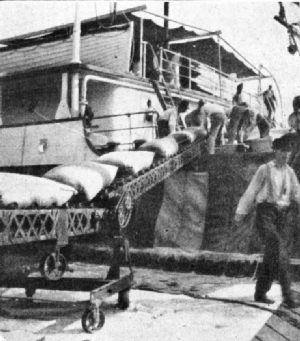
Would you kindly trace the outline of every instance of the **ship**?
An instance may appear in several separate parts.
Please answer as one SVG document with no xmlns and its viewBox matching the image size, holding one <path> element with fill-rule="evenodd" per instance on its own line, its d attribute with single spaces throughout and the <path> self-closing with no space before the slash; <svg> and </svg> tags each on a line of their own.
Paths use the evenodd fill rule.
<svg viewBox="0 0 300 341">
<path fill-rule="evenodd" d="M 81 21 L 76 18 L 74 23 L 58 26 L 41 31 L 1 40 L 0 59 L 0 175 L 2 195 L 0 199 L 0 282 L 4 287 L 24 287 L 27 296 L 32 297 L 37 289 L 91 291 L 90 300 L 82 317 L 82 326 L 85 331 L 92 332 L 102 327 L 105 319 L 100 305 L 105 297 L 117 293 L 119 308 L 126 309 L 129 304 L 129 290 L 134 282 L 130 257 L 128 231 L 138 219 L 135 214 L 139 205 L 152 216 L 144 224 L 138 223 L 141 236 L 143 228 L 151 232 L 147 225 L 152 224 L 155 217 L 154 206 L 147 208 L 152 202 L 144 196 L 185 166 L 200 158 L 206 135 L 200 128 L 193 131 L 179 130 L 176 136 L 166 138 L 173 151 L 160 156 L 151 150 L 160 143 L 157 134 L 157 117 L 170 107 L 178 107 L 183 100 L 188 103 L 191 110 L 197 107 L 199 100 L 217 104 L 229 111 L 238 84 L 256 81 L 261 90 L 261 80 L 268 77 L 239 54 L 235 49 L 227 50 L 220 31 L 212 32 L 200 30 L 190 24 L 169 30 L 167 8 L 164 16 L 151 14 L 165 20 L 164 28 L 153 20 L 144 18 L 143 13 L 150 14 L 144 5 Z M 113 251 L 106 279 L 76 278 L 62 277 L 68 269 L 65 251 L 71 237 L 79 240 L 82 236 L 100 234 L 103 240 L 112 236 Z M 234 205 L 234 197 L 228 200 L 229 191 L 223 185 L 234 187 L 241 179 L 229 168 L 237 165 L 230 159 L 214 163 L 213 171 L 223 173 L 216 178 L 208 163 L 208 169 L 216 186 L 220 180 L 219 192 L 213 189 L 215 202 L 210 197 L 210 208 L 217 214 L 228 214 L 233 211 L 218 200 L 226 199 L 228 205 Z M 100 158 L 119 151 L 135 153 L 144 152 L 152 157 L 151 162 L 131 174 L 119 167 L 107 182 L 99 178 L 98 170 L 114 166 L 101 163 Z M 30 252 L 36 257 L 43 252 L 39 267 L 41 276 L 31 276 L 29 266 L 22 266 Z M 209 231 L 217 245 L 222 231 L 231 222 L 215 216 L 217 222 L 210 219 L 213 224 Z M 54 179 L 59 191 L 64 191 L 64 200 L 55 201 L 42 184 Z M 61 178 L 49 178 L 49 174 L 64 169 L 69 166 L 68 177 L 76 176 L 81 171 L 79 178 L 71 184 Z M 259 93 L 245 93 L 249 105 L 259 113 L 262 109 L 261 98 Z M 243 229 L 229 245 L 245 242 L 249 229 Z M 125 276 L 119 271 L 122 261 L 129 267 Z M 33 197 L 27 198 L 26 188 L 31 196 L 30 183 L 35 191 Z M 159 198 L 155 196 L 156 206 L 159 211 Z M 93 195 L 86 195 L 88 188 L 93 190 Z M 149 142 L 151 148 L 140 151 Z M 91 182 L 90 174 L 94 174 L 96 180 Z M 15 194 L 23 200 L 14 201 Z M 19 254 L 19 261 L 15 261 L 15 253 Z M 45 245 L 52 250 L 46 254 Z M 53 190 L 53 182 L 47 186 Z M 126 257 L 122 260 L 122 248 Z M 81 191 L 84 183 L 87 190 Z"/>
<path fill-rule="evenodd" d="M 234 50 L 226 49 L 220 32 L 201 32 L 192 26 L 169 29 L 167 24 L 163 27 L 139 14 L 146 12 L 145 5 L 77 22 L 1 40 L 0 59 L 1 104 L 0 125 L 0 170 L 40 175 L 49 169 L 63 163 L 76 163 L 89 160 L 112 150 L 133 150 L 144 141 L 148 141 L 157 137 L 156 120 L 148 122 L 145 118 L 148 100 L 152 103 L 153 117 L 157 117 L 168 106 L 177 106 L 182 99 L 188 101 L 191 109 L 196 108 L 199 99 L 220 105 L 227 109 L 231 107 L 231 100 L 239 83 L 257 81 L 258 86 L 266 76 Z M 258 112 L 262 110 L 261 99 L 256 92 L 246 94 L 248 103 Z M 169 17 L 157 15 L 168 23 Z"/>
</svg>

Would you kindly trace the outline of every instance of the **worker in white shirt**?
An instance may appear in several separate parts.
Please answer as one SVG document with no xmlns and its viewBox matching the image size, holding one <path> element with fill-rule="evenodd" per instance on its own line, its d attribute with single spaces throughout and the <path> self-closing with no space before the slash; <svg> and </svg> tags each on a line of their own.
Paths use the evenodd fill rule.
<svg viewBox="0 0 300 341">
<path fill-rule="evenodd" d="M 145 123 L 145 134 L 144 138 L 147 140 L 152 140 L 157 137 L 158 137 L 158 133 L 157 122 L 159 114 L 157 110 L 153 107 L 151 99 L 147 99 L 147 106 L 145 110 L 144 125 Z"/>
<path fill-rule="evenodd" d="M 186 122 L 185 119 L 188 114 L 189 110 L 189 102 L 186 100 L 181 100 L 178 105 L 177 111 L 178 113 L 178 128 L 181 129 L 187 128 Z"/>
<path fill-rule="evenodd" d="M 257 228 L 262 238 L 265 245 L 264 256 L 263 261 L 259 270 L 254 297 L 255 301 L 269 304 L 273 302 L 266 295 L 270 288 L 274 279 L 278 278 L 282 290 L 283 304 L 290 308 L 294 308 L 297 304 L 292 295 L 290 286 L 289 261 L 287 246 L 287 233 L 286 229 L 287 215 L 291 202 L 294 201 L 300 206 L 300 186 L 294 171 L 287 163 L 288 153 L 291 147 L 288 139 L 283 137 L 273 141 L 273 148 L 275 152 L 275 159 L 265 164 L 260 166 L 252 179 L 246 191 L 239 201 L 235 216 L 235 221 L 238 226 L 243 223 L 248 214 L 256 203 L 256 219 Z"/>
<path fill-rule="evenodd" d="M 216 141 L 218 136 L 221 132 L 226 118 L 224 108 L 216 104 L 210 103 L 206 103 L 202 100 L 200 100 L 197 108 L 190 113 L 186 115 L 185 120 L 187 126 L 198 126 L 204 130 L 208 131 L 208 150 L 209 154 L 215 154 L 215 149 Z M 210 129 L 208 129 L 208 119 L 210 122 Z"/>
<path fill-rule="evenodd" d="M 157 124 L 158 126 L 158 134 L 160 138 L 164 137 L 176 131 L 177 123 L 177 111 L 176 107 L 172 106 L 168 107 L 167 108 L 167 109 L 163 111 L 163 113 L 159 116 Z"/>
<path fill-rule="evenodd" d="M 241 84 L 238 84 L 236 92 L 232 99 L 232 102 L 233 106 L 240 105 L 247 105 L 247 104 L 244 99 L 243 90 L 243 83 L 239 83 Z"/>
</svg>

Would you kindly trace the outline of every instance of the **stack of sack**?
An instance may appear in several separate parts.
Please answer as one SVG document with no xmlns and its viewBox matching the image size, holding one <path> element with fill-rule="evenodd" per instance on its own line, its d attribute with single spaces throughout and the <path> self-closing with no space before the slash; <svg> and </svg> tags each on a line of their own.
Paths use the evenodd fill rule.
<svg viewBox="0 0 300 341">
<path fill-rule="evenodd" d="M 0 173 L 0 206 L 4 207 L 11 206 L 19 208 L 25 208 L 36 207 L 40 208 L 61 207 L 75 197 L 80 197 L 84 202 L 93 200 L 101 190 L 112 183 L 116 176 L 118 168 L 114 166 L 90 161 L 78 164 L 62 165 L 54 168 L 47 172 L 43 177 L 39 177 L 12 173 Z"/>
<path fill-rule="evenodd" d="M 136 151 L 117 151 L 108 153 L 101 156 L 95 160 L 74 164 L 60 165 L 48 171 L 42 178 L 34 176 L 11 173 L 0 173 L 0 206 L 5 207 L 13 205 L 20 208 L 37 207 L 60 207 L 67 203 L 75 196 L 84 202 L 89 202 L 93 200 L 101 190 L 110 185 L 116 178 L 118 171 L 125 171 L 135 175 L 151 167 L 155 156 L 165 158 L 175 155 L 179 150 L 179 144 L 194 142 L 199 137 L 205 137 L 205 132 L 201 129 L 192 127 L 172 134 L 166 137 L 143 143 Z"/>
</svg>

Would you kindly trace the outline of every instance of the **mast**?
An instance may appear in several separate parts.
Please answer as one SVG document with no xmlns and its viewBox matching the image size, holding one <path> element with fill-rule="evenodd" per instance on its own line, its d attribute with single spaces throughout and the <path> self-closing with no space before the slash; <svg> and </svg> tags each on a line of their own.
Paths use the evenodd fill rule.
<svg viewBox="0 0 300 341">
<path fill-rule="evenodd" d="M 73 41 L 72 58 L 71 62 L 74 64 L 78 64 L 81 63 L 80 56 L 80 45 L 81 27 L 81 23 L 79 15 L 79 4 L 80 3 L 76 2 L 75 11 L 75 16 L 73 32 Z M 72 86 L 71 107 L 72 117 L 77 117 L 79 114 L 79 73 L 77 72 L 73 74 L 72 75 Z"/>
<path fill-rule="evenodd" d="M 168 48 L 169 34 L 169 19 L 168 21 L 169 13 L 169 2 L 164 2 L 164 47 L 167 48 Z"/>
</svg>

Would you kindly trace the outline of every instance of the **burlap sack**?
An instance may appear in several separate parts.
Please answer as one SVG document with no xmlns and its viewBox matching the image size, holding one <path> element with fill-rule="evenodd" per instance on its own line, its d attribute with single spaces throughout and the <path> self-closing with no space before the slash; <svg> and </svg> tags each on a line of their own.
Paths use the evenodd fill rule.
<svg viewBox="0 0 300 341">
<path fill-rule="evenodd" d="M 167 137 L 162 138 L 151 141 L 144 143 L 141 147 L 140 145 L 139 150 L 144 151 L 150 151 L 154 152 L 156 156 L 163 157 L 169 157 L 177 153 L 179 148 L 177 143 L 175 139 L 171 136 L 167 136 Z"/>
<path fill-rule="evenodd" d="M 97 160 L 98 162 L 116 166 L 125 169 L 125 168 L 135 174 L 143 170 L 148 168 L 152 165 L 154 157 L 154 153 L 147 151 L 116 151 L 105 154 L 101 156 Z"/>
<path fill-rule="evenodd" d="M 54 168 L 47 172 L 43 177 L 54 180 L 73 187 L 80 193 L 84 194 L 85 198 L 89 201 L 93 199 L 100 191 L 111 183 L 114 179 L 116 175 L 117 171 L 117 167 L 109 165 L 102 165 L 95 162 L 90 162 L 86 163 L 70 165 L 62 165 Z"/>
<path fill-rule="evenodd" d="M 17 207 L 24 208 L 35 205 L 41 207 L 61 206 L 67 202 L 77 191 L 72 187 L 64 185 L 48 179 L 27 175 L 12 173 L 0 173 L 0 202 L 2 206 L 17 205 Z"/>
</svg>

